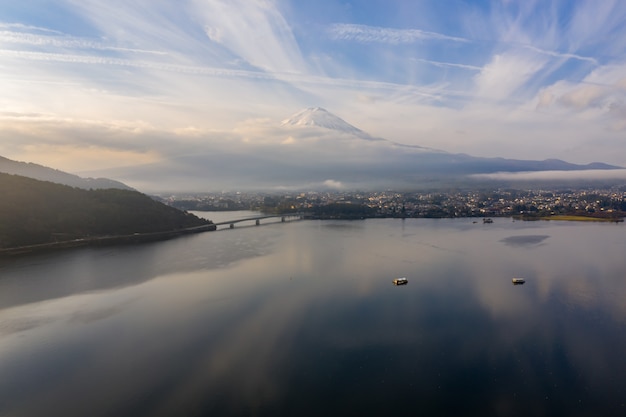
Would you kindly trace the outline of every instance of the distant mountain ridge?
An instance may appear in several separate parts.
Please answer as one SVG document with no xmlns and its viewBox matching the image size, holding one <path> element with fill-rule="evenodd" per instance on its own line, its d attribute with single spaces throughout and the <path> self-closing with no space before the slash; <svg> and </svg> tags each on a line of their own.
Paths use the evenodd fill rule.
<svg viewBox="0 0 626 417">
<path fill-rule="evenodd" d="M 24 162 L 16 161 L 0 156 L 0 172 L 10 174 L 23 176 L 43 181 L 47 181 L 84 189 L 115 189 L 132 190 L 134 189 L 121 182 L 105 178 L 83 178 L 79 176 L 37 164 Z"/>
<path fill-rule="evenodd" d="M 407 145 L 372 136 L 335 115 L 320 107 L 312 107 L 299 111 L 281 122 L 281 126 L 286 127 L 296 126 L 304 128 L 322 128 L 353 136 L 362 139 L 386 142 L 396 147 L 418 150 L 423 153 L 420 159 L 429 155 L 440 164 L 449 165 L 446 169 L 468 173 L 490 173 L 502 171 L 507 172 L 540 171 L 561 171 L 590 170 L 594 169 L 601 170 L 621 169 L 621 167 L 599 162 L 593 162 L 585 165 L 571 163 L 558 159 L 534 160 L 521 160 L 497 157 L 478 157 L 466 154 L 454 154 L 441 150 L 415 145 Z"/>
<path fill-rule="evenodd" d="M 321 107 L 310 107 L 269 125 L 258 131 L 242 134 L 239 140 L 207 136 L 207 140 L 191 145 L 194 151 L 163 156 L 159 161 L 150 164 L 134 165 L 107 170 L 91 171 L 92 176 L 116 177 L 131 182 L 152 193 L 173 192 L 200 192 L 221 190 L 324 189 L 352 189 L 377 190 L 390 188 L 399 189 L 420 189 L 493 180 L 485 175 L 505 173 L 544 172 L 543 178 L 554 177 L 556 171 L 581 171 L 580 175 L 570 175 L 570 178 L 608 176 L 610 170 L 620 170 L 617 166 L 596 162 L 588 164 L 575 164 L 556 159 L 536 160 L 522 160 L 492 157 L 482 157 L 399 143 L 383 138 L 372 136 Z M 614 177 L 626 178 L 626 172 L 615 171 Z M 606 171 L 584 173 L 585 169 Z"/>
</svg>

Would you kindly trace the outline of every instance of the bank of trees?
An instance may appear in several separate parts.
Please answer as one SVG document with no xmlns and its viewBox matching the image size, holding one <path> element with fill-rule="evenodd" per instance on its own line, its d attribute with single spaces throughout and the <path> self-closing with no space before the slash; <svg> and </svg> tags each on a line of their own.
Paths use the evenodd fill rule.
<svg viewBox="0 0 626 417">
<path fill-rule="evenodd" d="M 90 237 L 122 235 L 177 230 L 189 227 L 205 225 L 210 222 L 156 201 L 140 192 L 116 189 L 85 190 L 48 182 L 40 181 L 24 177 L 0 173 L 0 249 L 42 243 L 49 243 Z"/>
</svg>

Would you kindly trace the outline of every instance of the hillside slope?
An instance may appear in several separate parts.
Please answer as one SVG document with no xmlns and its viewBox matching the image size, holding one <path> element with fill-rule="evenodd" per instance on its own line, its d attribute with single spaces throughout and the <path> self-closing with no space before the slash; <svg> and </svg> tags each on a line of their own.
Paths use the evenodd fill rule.
<svg viewBox="0 0 626 417">
<path fill-rule="evenodd" d="M 49 181 L 60 184 L 86 189 L 104 189 L 113 188 L 118 189 L 133 190 L 132 188 L 120 182 L 106 178 L 85 178 L 55 169 L 32 163 L 16 161 L 0 156 L 0 173 L 19 175 L 43 181 Z"/>
<path fill-rule="evenodd" d="M 115 189 L 97 190 L 85 190 L 19 176 L 0 173 L 0 249 L 36 244 L 60 242 L 97 237 L 126 235 L 172 231 L 209 224 L 210 222 L 156 201 L 147 196 L 136 191 Z"/>
</svg>

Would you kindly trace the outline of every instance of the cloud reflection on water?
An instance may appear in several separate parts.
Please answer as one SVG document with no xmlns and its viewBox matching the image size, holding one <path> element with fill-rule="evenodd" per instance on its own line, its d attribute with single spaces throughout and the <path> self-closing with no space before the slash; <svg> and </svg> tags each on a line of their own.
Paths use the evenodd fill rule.
<svg viewBox="0 0 626 417">
<path fill-rule="evenodd" d="M 537 245 L 541 244 L 545 240 L 551 236 L 545 235 L 519 235 L 517 236 L 511 236 L 500 240 L 507 245 L 519 247 L 523 247 Z"/>
<path fill-rule="evenodd" d="M 452 415 L 470 411 L 484 415 L 500 412 L 509 415 L 552 414 L 566 407 L 570 416 L 604 403 L 602 410 L 614 411 L 620 392 L 621 353 L 613 348 L 626 342 L 619 330 L 625 321 L 626 284 L 623 280 L 623 228 L 611 229 L 596 225 L 529 225 L 497 219 L 490 227 L 457 221 L 388 221 L 336 222 L 325 228 L 326 222 L 303 222 L 219 233 L 223 254 L 241 247 L 245 256 L 219 267 L 209 267 L 214 236 L 208 233 L 193 240 L 168 242 L 169 255 L 152 245 L 153 267 L 130 266 L 146 273 L 131 285 L 102 288 L 95 283 L 93 291 L 60 298 L 53 290 L 51 300 L 0 309 L 0 324 L 35 316 L 50 318 L 0 341 L 0 372 L 6 376 L 0 387 L 20 415 L 40 415 L 47 410 L 63 410 L 65 415 L 84 415 L 94 408 L 119 415 L 284 414 L 319 415 L 343 410 L 362 413 L 418 411 Z M 98 270 L 120 261 L 131 262 L 120 252 L 91 257 L 91 269 Z M 511 286 L 511 275 L 519 272 L 528 279 L 524 286 Z M 390 280 L 400 274 L 408 276 L 408 286 L 394 287 Z M 523 249 L 502 242 L 528 232 L 523 239 Z M 255 252 L 253 247 L 270 243 L 269 249 Z M 421 396 L 407 396 L 405 392 L 419 392 Z M 591 246 L 595 257 L 585 256 Z M 137 263 L 151 258 L 135 257 Z"/>
</svg>

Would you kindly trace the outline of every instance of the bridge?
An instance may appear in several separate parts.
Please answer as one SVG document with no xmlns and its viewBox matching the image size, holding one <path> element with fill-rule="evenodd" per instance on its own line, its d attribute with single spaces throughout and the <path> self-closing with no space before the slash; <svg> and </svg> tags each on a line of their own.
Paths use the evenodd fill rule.
<svg viewBox="0 0 626 417">
<path fill-rule="evenodd" d="M 280 218 L 281 222 L 296 220 L 300 220 L 304 218 L 305 213 L 290 213 L 288 214 L 264 215 L 251 217 L 213 223 L 214 226 L 218 226 L 229 225 L 229 228 L 233 229 L 235 226 L 235 224 L 246 222 L 254 222 L 257 226 L 261 224 L 261 220 L 273 218 Z"/>
<path fill-rule="evenodd" d="M 46 243 L 6 248 L 0 249 L 0 256 L 30 253 L 53 249 L 60 249 L 78 247 L 92 245 L 103 245 L 125 243 L 136 243 L 169 239 L 184 235 L 218 230 L 216 226 L 227 225 L 232 229 L 238 223 L 254 221 L 256 225 L 260 225 L 262 219 L 276 218 L 280 218 L 282 223 L 291 220 L 300 220 L 305 218 L 306 213 L 289 213 L 291 214 L 264 215 L 215 223 L 175 230 L 168 231 L 141 233 L 136 233 L 124 235 L 103 236 L 80 238 L 64 241 Z"/>
</svg>

